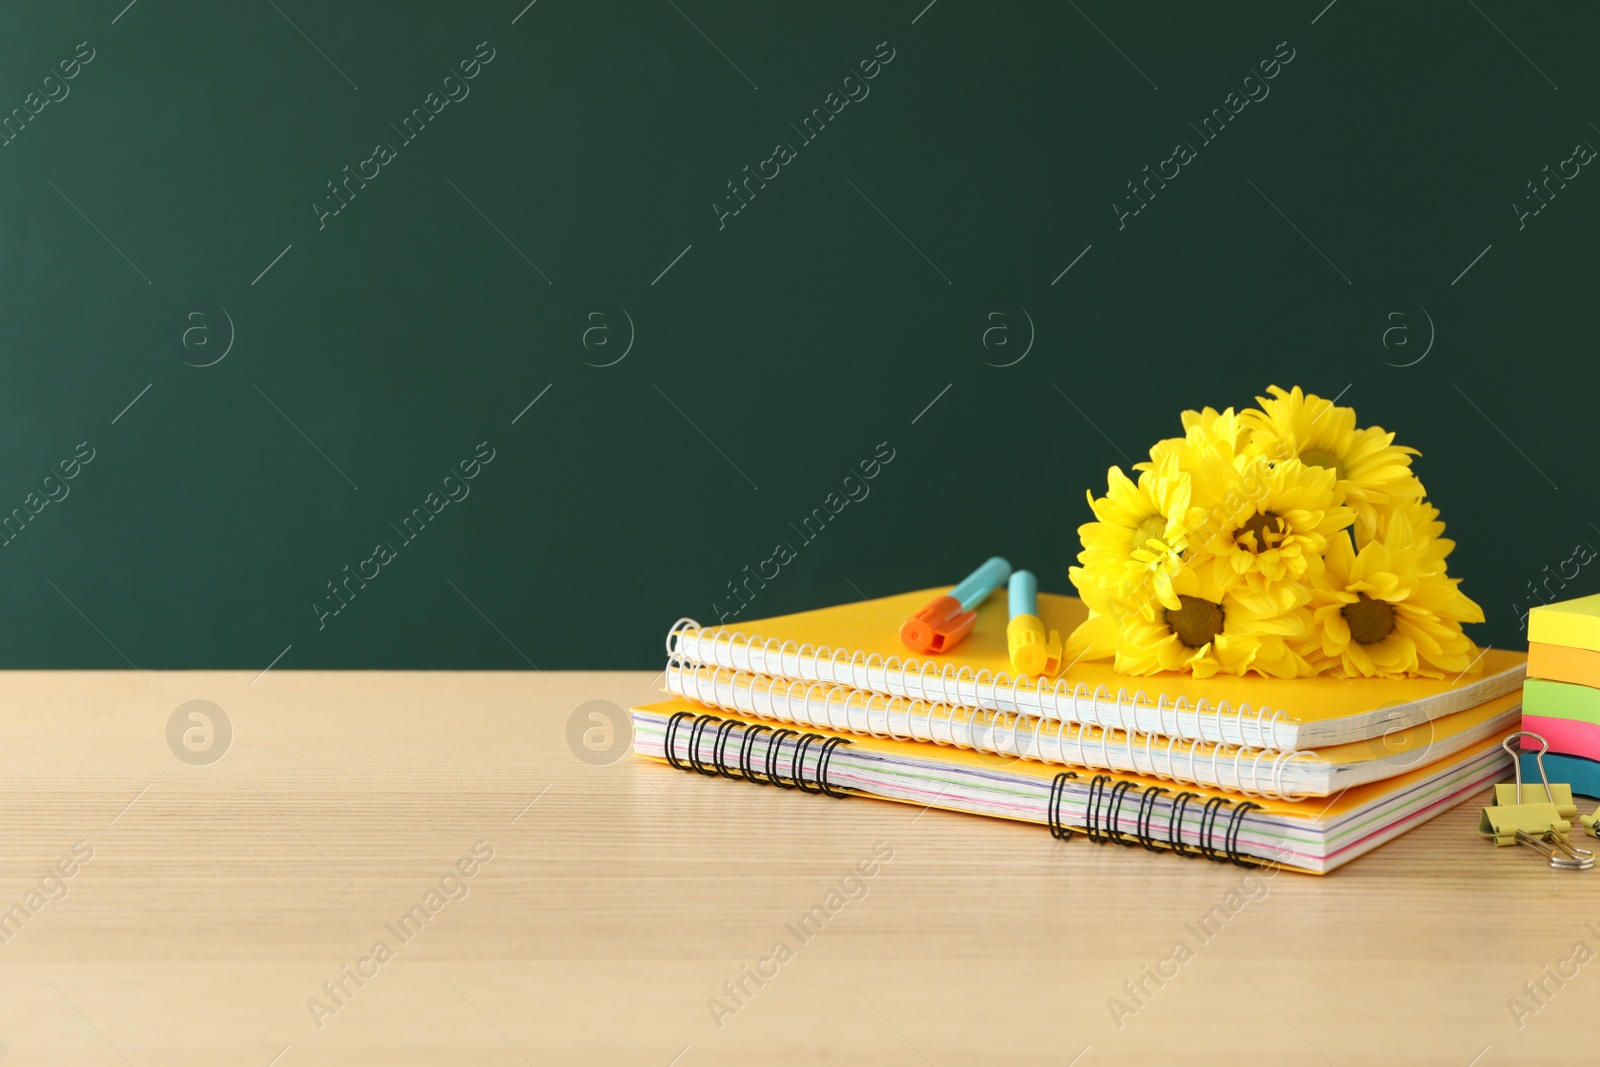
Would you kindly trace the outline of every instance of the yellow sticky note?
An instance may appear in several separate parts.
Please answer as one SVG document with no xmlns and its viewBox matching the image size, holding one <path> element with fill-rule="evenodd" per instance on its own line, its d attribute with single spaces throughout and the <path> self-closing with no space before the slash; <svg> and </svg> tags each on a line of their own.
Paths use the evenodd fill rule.
<svg viewBox="0 0 1600 1067">
<path fill-rule="evenodd" d="M 1572 600 L 1535 607 L 1529 612 L 1528 635 L 1530 641 L 1600 652 L 1600 593 Z"/>
</svg>

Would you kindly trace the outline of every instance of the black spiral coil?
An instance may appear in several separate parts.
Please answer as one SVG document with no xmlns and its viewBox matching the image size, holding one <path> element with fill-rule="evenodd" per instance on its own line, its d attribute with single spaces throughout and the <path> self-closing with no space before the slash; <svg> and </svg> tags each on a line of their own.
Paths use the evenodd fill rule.
<svg viewBox="0 0 1600 1067">
<path fill-rule="evenodd" d="M 1074 772 L 1064 772 L 1056 775 L 1052 782 L 1051 791 L 1047 809 L 1047 823 L 1053 837 L 1060 840 L 1065 840 L 1071 837 L 1074 832 L 1062 819 L 1067 781 L 1078 776 Z"/>
<path fill-rule="evenodd" d="M 713 715 L 679 711 L 668 719 L 665 736 L 665 756 L 670 765 L 680 770 L 697 772 L 710 777 L 741 778 L 759 784 L 842 798 L 852 795 L 827 779 L 832 757 L 838 748 L 851 743 L 848 739 L 748 723 Z M 678 755 L 679 735 L 687 722 L 689 731 L 685 755 Z M 811 780 L 806 777 L 806 754 L 814 753 L 815 773 Z M 739 741 L 736 759 L 730 761 L 729 746 L 735 740 Z M 758 753 L 756 743 L 764 738 L 766 747 Z M 784 743 L 792 746 L 785 761 Z M 703 753 L 709 743 L 709 757 Z"/>
<path fill-rule="evenodd" d="M 1248 868 L 1262 866 L 1264 861 L 1244 855 L 1238 847 L 1244 816 L 1261 804 L 1215 796 L 1206 800 L 1200 813 L 1199 826 L 1191 844 L 1184 841 L 1184 814 L 1191 800 L 1198 800 L 1202 794 L 1185 790 L 1171 797 L 1165 837 L 1159 837 L 1153 825 L 1158 800 L 1170 791 L 1167 787 L 1154 785 L 1139 789 L 1136 783 L 1101 774 L 1090 780 L 1084 812 L 1084 832 L 1095 843 L 1139 844 L 1151 852 L 1170 851 L 1186 858 L 1202 856 L 1215 862 L 1229 863 Z M 1060 772 L 1052 780 L 1045 818 L 1052 837 L 1065 841 L 1075 832 L 1064 821 L 1068 780 L 1079 777 L 1073 772 Z M 1121 828 L 1123 806 L 1131 792 L 1139 792 L 1133 835 Z"/>
</svg>

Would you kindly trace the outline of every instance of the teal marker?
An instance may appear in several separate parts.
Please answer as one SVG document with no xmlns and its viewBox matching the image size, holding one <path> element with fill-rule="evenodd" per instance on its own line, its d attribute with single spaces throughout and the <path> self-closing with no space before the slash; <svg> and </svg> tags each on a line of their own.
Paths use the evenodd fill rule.
<svg viewBox="0 0 1600 1067">
<path fill-rule="evenodd" d="M 972 611 L 1012 575 L 1011 565 L 1003 557 L 992 557 L 959 583 L 948 595 L 960 603 L 964 611 Z"/>
</svg>

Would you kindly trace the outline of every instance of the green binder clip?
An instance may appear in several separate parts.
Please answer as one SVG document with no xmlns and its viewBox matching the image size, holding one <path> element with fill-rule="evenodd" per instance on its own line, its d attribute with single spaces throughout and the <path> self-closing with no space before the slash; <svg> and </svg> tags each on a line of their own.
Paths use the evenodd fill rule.
<svg viewBox="0 0 1600 1067">
<path fill-rule="evenodd" d="M 1495 804 L 1482 810 L 1479 835 L 1492 839 L 1497 847 L 1528 842 L 1522 838 L 1536 839 L 1565 838 L 1572 826 L 1570 819 L 1577 814 L 1568 786 L 1562 786 L 1565 805 L 1550 784 L 1541 759 L 1549 744 L 1539 735 L 1520 730 L 1507 737 L 1501 744 L 1512 757 L 1515 770 L 1515 784 L 1495 786 Z M 1544 801 L 1530 802 L 1524 796 L 1520 761 L 1512 743 L 1523 736 L 1532 737 L 1542 745 L 1537 760 L 1546 797 Z M 1556 858 L 1551 856 L 1552 866 L 1558 866 Z"/>
<path fill-rule="evenodd" d="M 1556 805 L 1560 816 L 1569 822 L 1578 818 L 1576 805 L 1569 784 L 1549 782 L 1542 760 L 1548 749 L 1548 744 L 1542 736 L 1526 731 L 1520 731 L 1509 736 L 1502 745 L 1511 751 L 1511 742 L 1520 737 L 1529 737 L 1540 742 L 1544 747 L 1537 753 L 1536 760 L 1540 771 L 1545 800 Z M 1504 783 L 1495 786 L 1495 805 L 1512 806 L 1538 801 L 1539 787 L 1528 785 L 1526 794 L 1521 783 L 1520 768 L 1520 759 L 1513 749 L 1513 754 L 1518 771 L 1516 784 Z"/>
</svg>

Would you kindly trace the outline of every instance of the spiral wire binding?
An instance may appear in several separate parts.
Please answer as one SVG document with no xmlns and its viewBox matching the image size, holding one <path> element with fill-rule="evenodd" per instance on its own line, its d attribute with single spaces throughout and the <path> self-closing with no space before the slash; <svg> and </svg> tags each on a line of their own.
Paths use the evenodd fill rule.
<svg viewBox="0 0 1600 1067">
<path fill-rule="evenodd" d="M 1200 797 L 1198 793 L 1183 791 L 1172 797 L 1165 842 L 1158 837 L 1152 825 L 1158 799 L 1170 791 L 1166 786 L 1152 785 L 1140 791 L 1132 841 L 1121 827 L 1121 810 L 1128 794 L 1138 788 L 1137 783 L 1101 774 L 1091 779 L 1084 812 L 1084 831 L 1098 845 L 1109 841 L 1125 845 L 1138 844 L 1151 852 L 1169 851 L 1189 859 L 1199 855 L 1216 862 L 1251 868 L 1267 865 L 1267 861 L 1242 854 L 1238 844 L 1245 814 L 1263 806 L 1250 800 L 1236 802 L 1224 797 L 1211 797 L 1204 805 L 1196 838 L 1197 852 L 1183 842 L 1184 813 L 1190 800 Z M 1061 772 L 1052 780 L 1045 818 L 1053 839 L 1068 840 L 1074 832 L 1064 819 L 1068 781 L 1079 776 L 1073 772 Z M 1223 807 L 1234 806 L 1222 830 L 1220 848 L 1216 840 Z"/>
<path fill-rule="evenodd" d="M 1067 840 L 1075 833 L 1064 821 L 1062 816 L 1068 779 L 1078 778 L 1076 772 L 1063 772 L 1056 775 L 1052 781 L 1050 796 L 1047 808 L 1047 824 L 1053 837 L 1059 840 Z"/>
<path fill-rule="evenodd" d="M 770 741 L 766 755 L 765 768 L 769 784 L 785 789 L 794 788 L 796 783 L 792 781 L 786 783 L 778 776 L 778 762 L 781 755 L 781 746 L 784 739 L 791 736 L 795 737 L 797 743 L 801 732 L 785 729 L 777 729 Z"/>
<path fill-rule="evenodd" d="M 1262 806 L 1251 801 L 1246 801 L 1237 805 L 1230 819 L 1228 831 L 1225 837 L 1225 850 L 1228 859 L 1237 866 L 1249 868 L 1263 865 L 1262 863 L 1245 857 L 1238 850 L 1238 839 L 1244 815 L 1251 809 L 1258 809 Z"/>
<path fill-rule="evenodd" d="M 1193 858 L 1195 854 L 1187 851 L 1182 839 L 1182 829 L 1184 812 L 1190 800 L 1197 798 L 1200 794 L 1185 790 L 1174 797 L 1172 810 L 1169 816 L 1168 837 L 1168 846 L 1181 857 Z"/>
<path fill-rule="evenodd" d="M 680 770 L 697 772 L 710 777 L 742 778 L 752 782 L 844 799 L 853 794 L 827 780 L 830 764 L 836 749 L 851 743 L 848 739 L 757 724 L 748 724 L 714 715 L 677 712 L 668 719 L 665 735 L 665 756 L 670 765 Z M 686 757 L 677 755 L 677 741 L 686 723 L 689 731 Z M 729 744 L 742 727 L 736 763 L 730 764 L 728 757 Z M 807 752 L 814 753 L 815 777 L 808 780 L 805 773 Z M 783 773 L 783 744 L 791 738 L 793 747 L 788 759 L 787 777 Z M 766 734 L 766 750 L 757 756 L 754 744 Z M 708 737 L 711 748 L 709 762 L 702 756 L 703 743 Z"/>
<path fill-rule="evenodd" d="M 795 747 L 791 762 L 791 777 L 796 785 L 804 792 L 821 792 L 820 785 L 815 791 L 808 787 L 800 770 L 803 765 L 805 752 L 814 741 L 824 740 L 823 735 L 812 733 L 806 733 L 800 738 Z"/>
<path fill-rule="evenodd" d="M 734 776 L 725 761 L 725 743 L 734 728 L 740 724 L 736 720 L 728 719 L 718 728 L 713 755 L 713 759 L 716 769 L 726 778 L 732 779 Z"/>
<path fill-rule="evenodd" d="M 1290 800 L 1301 799 L 1283 781 L 1291 765 L 1316 759 L 1311 752 L 1259 749 L 1010 712 L 985 710 L 878 693 L 840 683 L 772 677 L 723 666 L 680 661 L 675 656 L 664 671 L 668 691 L 706 705 L 787 723 L 884 738 L 966 747 L 996 755 L 1045 762 L 1094 765 L 1107 769 L 1193 785 Z"/>
<path fill-rule="evenodd" d="M 1121 780 L 1116 782 L 1110 793 L 1109 811 L 1106 822 L 1106 832 L 1110 840 L 1120 844 L 1127 844 L 1126 838 L 1120 828 L 1120 817 L 1121 807 L 1128 791 L 1134 788 L 1136 783 L 1129 780 Z"/>
<path fill-rule="evenodd" d="M 1086 832 L 1092 841 L 1098 844 L 1103 843 L 1103 837 L 1099 824 L 1099 816 L 1100 800 L 1104 793 L 1105 785 L 1112 780 L 1108 775 L 1096 775 L 1091 781 L 1088 801 L 1086 807 Z"/>
<path fill-rule="evenodd" d="M 739 765 L 750 780 L 755 781 L 753 770 L 754 764 L 752 756 L 754 742 L 763 733 L 770 734 L 774 733 L 774 728 L 758 724 L 747 726 L 740 746 Z"/>
<path fill-rule="evenodd" d="M 784 641 L 723 627 L 708 629 L 686 616 L 674 623 L 667 634 L 666 649 L 669 659 L 809 681 L 849 685 L 857 689 L 873 689 L 877 679 L 894 694 L 933 703 L 987 707 L 1139 733 L 1158 732 L 1170 737 L 1272 750 L 1287 748 L 1278 740 L 1279 728 L 1293 725 L 1282 710 L 1225 701 L 1191 700 L 1119 687 L 1114 695 L 1107 686 L 1026 676 L 922 659 Z M 1159 731 L 1138 728 L 1138 713 L 1152 713 Z"/>
<path fill-rule="evenodd" d="M 689 760 L 695 771 L 708 776 L 716 776 L 717 772 L 715 767 L 708 768 L 699 760 L 698 753 L 702 735 L 706 727 L 713 723 L 721 722 L 720 717 L 703 715 L 694 720 L 691 731 L 689 746 Z"/>
<path fill-rule="evenodd" d="M 1202 811 L 1199 845 L 1201 853 L 1205 858 L 1219 862 L 1217 851 L 1211 839 L 1214 835 L 1216 821 L 1222 806 L 1229 802 L 1223 797 L 1213 797 L 1208 799 Z"/>
<path fill-rule="evenodd" d="M 875 688 L 874 680 L 897 684 L 900 696 L 947 704 L 978 705 L 1013 712 L 1054 712 L 1053 717 L 1138 733 L 1156 733 L 1138 726 L 1138 712 L 1152 712 L 1161 734 L 1214 744 L 1238 744 L 1255 749 L 1284 749 L 1277 741 L 1279 727 L 1292 725 L 1283 709 L 1174 697 L 1119 686 L 1115 695 L 1107 686 L 1009 673 L 974 670 L 968 665 L 944 664 L 911 656 L 884 656 L 855 649 L 779 640 L 725 627 L 707 628 L 685 616 L 667 630 L 667 655 L 670 659 L 866 689 Z M 1238 741 L 1227 737 L 1229 724 Z"/>
<path fill-rule="evenodd" d="M 1155 801 L 1163 794 L 1168 792 L 1167 788 L 1153 785 L 1144 791 L 1140 801 L 1140 806 L 1136 822 L 1136 835 L 1144 848 L 1152 852 L 1160 852 L 1150 828 L 1155 809 Z"/>
</svg>

